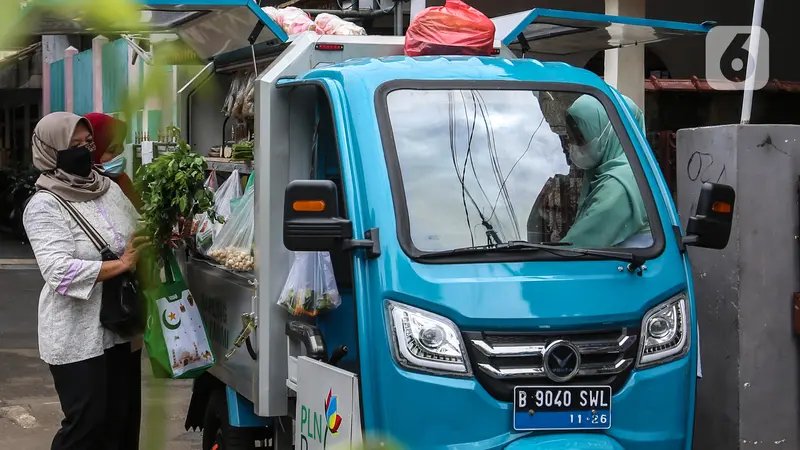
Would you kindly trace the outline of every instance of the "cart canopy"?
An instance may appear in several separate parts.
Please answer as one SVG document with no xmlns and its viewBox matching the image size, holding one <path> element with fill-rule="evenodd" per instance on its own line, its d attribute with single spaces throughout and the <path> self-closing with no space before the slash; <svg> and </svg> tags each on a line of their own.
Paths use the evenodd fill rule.
<svg viewBox="0 0 800 450">
<path fill-rule="evenodd" d="M 89 23 L 86 18 L 93 16 L 85 12 L 91 6 L 85 2 L 70 0 L 35 0 L 23 10 L 21 28 L 34 35 L 105 34 L 111 35 L 126 34 L 175 34 L 201 58 L 207 60 L 255 44 L 270 42 L 278 44 L 288 42 L 288 35 L 252 0 L 131 0 L 140 17 L 121 20 L 117 23 Z"/>
<path fill-rule="evenodd" d="M 581 52 L 602 50 L 656 42 L 683 36 L 704 35 L 715 25 L 712 21 L 699 24 L 569 11 L 536 8 L 529 10 L 493 18 L 496 29 L 495 39 L 500 41 L 512 50 L 548 54 L 564 55 Z"/>
</svg>

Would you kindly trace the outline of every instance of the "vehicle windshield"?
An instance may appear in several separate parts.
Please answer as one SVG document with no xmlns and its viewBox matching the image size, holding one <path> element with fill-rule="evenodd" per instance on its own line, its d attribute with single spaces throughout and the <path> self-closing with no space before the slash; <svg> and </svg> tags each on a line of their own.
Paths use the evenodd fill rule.
<svg viewBox="0 0 800 450">
<path fill-rule="evenodd" d="M 405 195 L 411 241 L 416 249 L 423 252 L 437 252 L 480 246 L 511 242 L 549 243 L 584 248 L 650 248 L 653 240 L 644 201 L 618 134 L 601 102 L 592 95 L 572 92 L 517 90 L 493 90 L 399 89 L 390 92 L 386 100 Z M 630 109 L 644 131 L 643 113 L 629 100 Z"/>
</svg>

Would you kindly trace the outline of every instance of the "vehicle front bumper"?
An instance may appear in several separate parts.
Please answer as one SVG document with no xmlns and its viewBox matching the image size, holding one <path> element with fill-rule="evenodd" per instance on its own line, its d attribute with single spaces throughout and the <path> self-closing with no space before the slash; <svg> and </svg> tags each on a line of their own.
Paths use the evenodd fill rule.
<svg viewBox="0 0 800 450">
<path fill-rule="evenodd" d="M 405 448 L 439 450 L 510 449 L 519 450 L 528 448 L 555 450 L 599 449 L 604 450 L 684 450 L 691 436 L 690 413 L 694 405 L 692 396 L 695 373 L 691 363 L 692 359 L 688 357 L 660 366 L 632 373 L 626 385 L 612 399 L 612 429 L 594 432 L 552 433 L 515 432 L 512 427 L 512 408 L 510 403 L 498 401 L 489 395 L 475 379 L 457 379 L 409 372 L 395 366 L 382 379 L 381 385 L 388 387 L 379 394 L 378 419 L 374 429 L 382 430 Z"/>
<path fill-rule="evenodd" d="M 556 434 L 551 435 L 523 438 L 515 441 L 506 447 L 506 450 L 582 450 L 586 449 L 597 450 L 625 450 L 620 444 L 611 438 L 605 435 L 593 434 Z"/>
</svg>

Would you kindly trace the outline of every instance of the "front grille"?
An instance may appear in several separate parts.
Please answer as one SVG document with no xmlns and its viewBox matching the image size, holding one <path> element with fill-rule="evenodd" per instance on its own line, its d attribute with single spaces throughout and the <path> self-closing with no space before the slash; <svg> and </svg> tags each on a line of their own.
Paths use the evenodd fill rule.
<svg viewBox="0 0 800 450">
<path fill-rule="evenodd" d="M 624 328 L 609 331 L 558 333 L 470 332 L 463 332 L 465 342 L 474 374 L 483 387 L 495 398 L 501 401 L 512 401 L 514 386 L 539 385 L 609 385 L 615 393 L 624 386 L 633 368 L 638 349 L 639 328 Z M 542 355 L 548 345 L 555 340 L 567 340 L 579 350 L 581 357 L 580 369 L 577 376 L 565 383 L 558 383 L 548 378 L 544 371 Z"/>
</svg>

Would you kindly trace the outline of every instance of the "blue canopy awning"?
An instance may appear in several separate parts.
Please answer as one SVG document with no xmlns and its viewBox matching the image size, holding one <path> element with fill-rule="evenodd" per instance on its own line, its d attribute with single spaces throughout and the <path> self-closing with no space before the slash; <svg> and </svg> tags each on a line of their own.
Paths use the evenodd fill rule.
<svg viewBox="0 0 800 450">
<path fill-rule="evenodd" d="M 140 11 L 140 17 L 120 23 L 88 23 L 80 1 L 70 0 L 36 0 L 28 5 L 23 11 L 21 28 L 34 35 L 97 34 L 172 33 L 176 34 L 204 60 L 212 59 L 217 56 L 249 46 L 251 37 L 254 44 L 269 42 L 284 43 L 289 40 L 287 34 L 252 0 L 141 0 L 135 4 Z"/>
<path fill-rule="evenodd" d="M 563 55 L 588 51 L 597 51 L 634 45 L 653 43 L 682 36 L 705 35 L 714 25 L 713 21 L 699 24 L 600 14 L 538 8 L 493 18 L 496 29 L 495 38 L 513 50 L 523 50 L 528 52 Z"/>
</svg>

